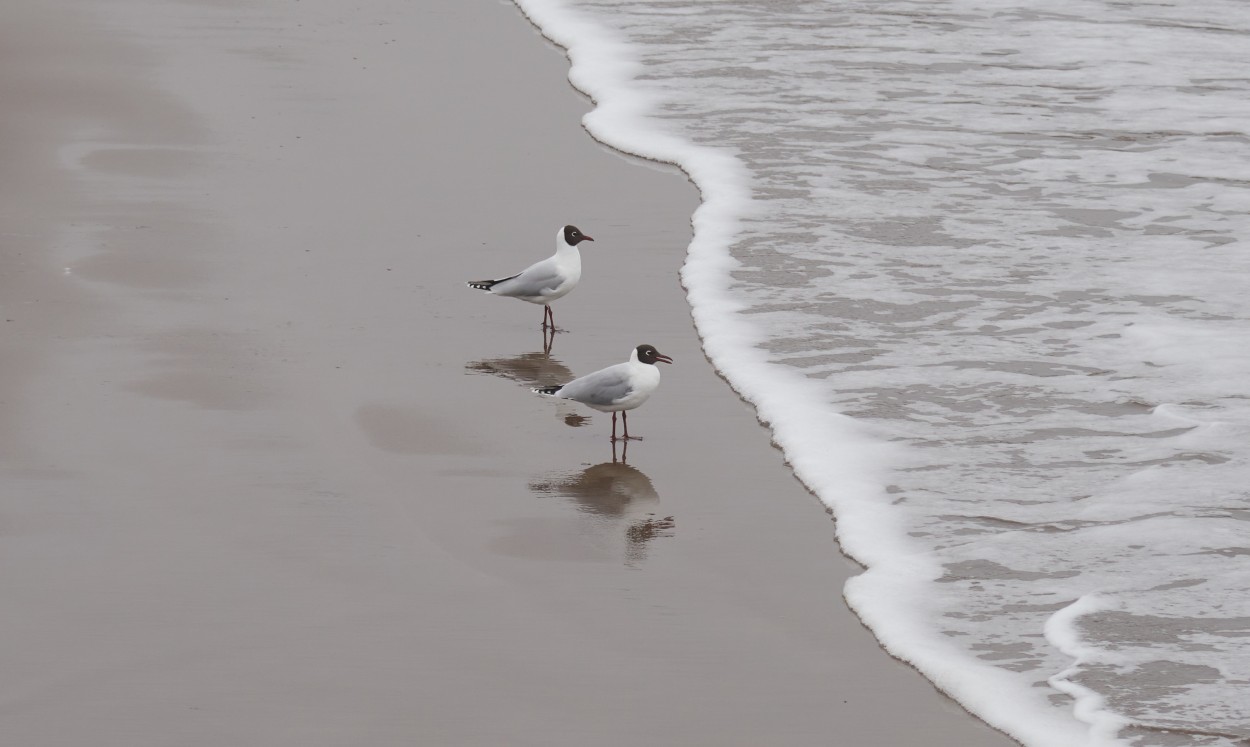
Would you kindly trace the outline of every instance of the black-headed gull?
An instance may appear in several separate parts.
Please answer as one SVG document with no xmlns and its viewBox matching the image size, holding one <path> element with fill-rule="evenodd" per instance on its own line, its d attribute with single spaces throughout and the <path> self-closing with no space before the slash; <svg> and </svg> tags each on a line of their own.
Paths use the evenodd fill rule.
<svg viewBox="0 0 1250 747">
<path fill-rule="evenodd" d="M 471 281 L 467 283 L 469 287 L 497 295 L 516 298 L 544 306 L 544 317 L 542 326 L 546 329 L 549 317 L 554 331 L 554 316 L 549 303 L 568 294 L 579 282 L 581 275 L 581 259 L 577 245 L 583 241 L 593 241 L 593 237 L 583 234 L 576 226 L 566 225 L 557 232 L 556 253 L 549 258 L 536 263 L 515 275 L 495 280 Z"/>
<path fill-rule="evenodd" d="M 673 363 L 672 359 L 665 355 L 649 344 L 643 344 L 632 350 L 628 361 L 608 367 L 581 377 L 561 386 L 533 388 L 536 393 L 579 402 L 596 410 L 613 413 L 612 441 L 616 441 L 616 413 L 621 412 L 624 425 L 624 440 L 630 439 L 628 432 L 627 411 L 641 406 L 657 388 L 661 377 L 655 362 Z"/>
</svg>

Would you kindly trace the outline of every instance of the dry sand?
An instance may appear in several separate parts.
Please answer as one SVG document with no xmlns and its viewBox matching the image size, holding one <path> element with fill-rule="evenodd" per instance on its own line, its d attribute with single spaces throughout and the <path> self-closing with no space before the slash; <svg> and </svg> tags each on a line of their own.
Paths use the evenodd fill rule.
<svg viewBox="0 0 1250 747">
<path fill-rule="evenodd" d="M 0 208 L 0 598 L 0 745 L 44 745 L 962 745 L 1009 745 L 878 648 L 839 597 L 851 565 L 836 550 L 831 520 L 789 473 L 762 427 L 703 359 L 677 279 L 697 195 L 677 172 L 625 159 L 592 142 L 577 125 L 588 104 L 565 84 L 566 62 L 506 3 L 305 0 L 165 3 L 158 0 L 9 0 L 0 11 L 0 148 L 5 166 Z M 645 341 L 676 358 L 655 398 L 632 417 L 628 464 L 613 463 L 608 417 L 537 398 L 525 389 L 616 362 Z M 562 333 L 549 359 L 541 355 L 540 308 L 467 291 L 462 280 L 513 271 L 548 253 L 564 221 L 593 234 L 582 287 L 555 307 Z"/>
</svg>

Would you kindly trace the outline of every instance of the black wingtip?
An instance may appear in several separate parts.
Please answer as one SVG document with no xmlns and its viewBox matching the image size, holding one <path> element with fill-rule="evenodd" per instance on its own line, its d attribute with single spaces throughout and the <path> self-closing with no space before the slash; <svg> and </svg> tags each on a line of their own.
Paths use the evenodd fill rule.
<svg viewBox="0 0 1250 747">
<path fill-rule="evenodd" d="M 493 287 L 501 283 L 514 279 L 520 274 L 502 278 L 489 280 L 473 281 L 469 281 L 465 284 L 471 288 L 486 291 L 491 291 Z"/>
<path fill-rule="evenodd" d="M 533 392 L 544 395 L 553 395 L 564 387 L 560 386 L 553 386 L 532 388 Z"/>
</svg>

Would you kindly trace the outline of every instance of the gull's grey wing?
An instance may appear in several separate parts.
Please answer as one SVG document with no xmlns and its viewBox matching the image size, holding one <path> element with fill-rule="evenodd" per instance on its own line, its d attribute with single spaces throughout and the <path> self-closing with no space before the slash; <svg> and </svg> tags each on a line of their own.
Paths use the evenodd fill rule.
<svg viewBox="0 0 1250 747">
<path fill-rule="evenodd" d="M 628 364 L 618 364 L 574 380 L 560 389 L 558 396 L 594 406 L 609 406 L 627 397 L 632 392 L 633 387 L 628 376 Z"/>
<path fill-rule="evenodd" d="M 550 259 L 535 264 L 513 277 L 495 285 L 490 289 L 495 295 L 514 297 L 540 297 L 553 291 L 563 283 L 564 279 L 557 269 L 555 262 Z"/>
</svg>

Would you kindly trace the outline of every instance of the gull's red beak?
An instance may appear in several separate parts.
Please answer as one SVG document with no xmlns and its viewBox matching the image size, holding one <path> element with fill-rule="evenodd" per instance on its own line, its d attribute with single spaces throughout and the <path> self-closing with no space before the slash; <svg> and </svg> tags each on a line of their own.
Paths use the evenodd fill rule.
<svg viewBox="0 0 1250 747">
<path fill-rule="evenodd" d="M 583 234 L 582 236 L 583 240 L 585 240 L 594 241 L 593 237 Z"/>
<path fill-rule="evenodd" d="M 662 362 L 672 364 L 673 360 L 668 356 L 657 352 L 656 357 L 657 362 Z"/>
</svg>

